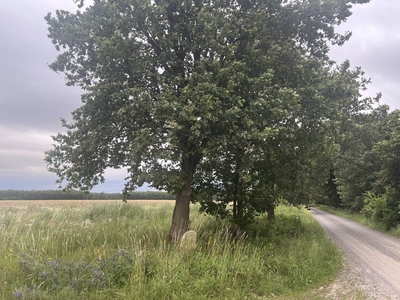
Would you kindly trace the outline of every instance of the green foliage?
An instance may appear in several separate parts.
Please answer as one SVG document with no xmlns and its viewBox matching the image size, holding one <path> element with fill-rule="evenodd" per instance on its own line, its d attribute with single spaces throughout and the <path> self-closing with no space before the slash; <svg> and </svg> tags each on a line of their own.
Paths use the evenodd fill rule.
<svg viewBox="0 0 400 300">
<path fill-rule="evenodd" d="M 373 102 L 372 98 L 359 99 L 359 89 L 364 88 L 368 81 L 364 78 L 361 69 L 350 70 L 348 61 L 334 69 L 326 67 L 322 62 L 310 61 L 293 54 L 298 63 L 292 69 L 292 74 L 298 72 L 305 76 L 304 81 L 295 79 L 292 83 L 290 77 L 285 81 L 286 89 L 285 104 L 292 103 L 289 115 L 284 117 L 285 121 L 284 125 L 273 125 L 280 122 L 272 116 L 261 121 L 263 126 L 272 128 L 267 135 L 259 138 L 247 136 L 246 120 L 255 118 L 245 115 L 236 122 L 235 130 L 230 134 L 229 139 L 221 140 L 220 146 L 215 148 L 210 155 L 212 159 L 204 159 L 199 164 L 199 173 L 194 180 L 194 200 L 200 202 L 207 211 L 218 214 L 222 217 L 230 216 L 235 223 L 242 226 L 250 222 L 259 214 L 274 208 L 279 198 L 284 197 L 294 204 L 306 204 L 322 193 L 324 182 L 329 177 L 322 172 L 330 167 L 325 161 L 327 155 L 332 153 L 334 139 L 330 137 L 333 124 L 340 118 L 356 117 Z M 304 67 L 314 71 L 310 74 L 304 75 Z M 316 106 L 323 106 L 324 110 L 315 110 Z M 273 77 L 270 81 L 279 80 L 279 77 Z M 345 85 L 351 82 L 351 87 Z M 307 84 L 308 89 L 302 89 Z M 313 90 L 312 96 L 309 90 Z"/>
<path fill-rule="evenodd" d="M 275 225 L 274 229 L 279 237 L 279 235 L 289 236 L 287 237 L 293 237 L 297 236 L 303 232 L 304 230 L 302 227 L 303 225 L 299 216 L 283 216 L 279 218 L 275 218 Z"/>
<path fill-rule="evenodd" d="M 46 261 L 40 261 L 40 255 L 33 253 L 28 254 L 21 253 L 19 262 L 21 270 L 29 284 L 17 290 L 13 293 L 16 298 L 32 298 L 33 295 L 41 294 L 41 296 L 52 294 L 57 294 L 62 290 L 66 289 L 79 298 L 95 291 L 103 293 L 112 288 L 117 288 L 125 285 L 132 271 L 133 266 L 137 258 L 126 250 L 120 249 L 109 257 L 99 257 L 90 262 L 80 261 L 68 261 L 64 262 L 59 259 L 54 259 Z M 145 262 L 141 262 L 144 269 L 145 267 Z"/>
<path fill-rule="evenodd" d="M 326 199 L 325 203 L 329 205 L 338 208 L 341 204 L 340 197 L 338 193 L 338 190 L 336 182 L 336 178 L 334 172 L 335 171 L 331 169 L 329 172 L 329 177 L 326 184 L 325 183 L 325 188 L 324 190 Z"/>
<path fill-rule="evenodd" d="M 240 299 L 260 297 L 270 297 L 310 290 L 332 278 L 340 266 L 340 256 L 332 242 L 326 238 L 322 229 L 307 211 L 291 207 L 279 206 L 275 222 L 266 222 L 265 217 L 257 218 L 244 234 L 238 235 L 229 223 L 193 212 L 191 226 L 198 234 L 197 248 L 193 255 L 181 257 L 177 246 L 166 243 L 168 222 L 172 207 L 168 205 L 143 205 L 96 205 L 89 207 L 64 207 L 48 208 L 32 207 L 28 209 L 0 207 L 0 263 L 1 273 L 0 298 L 5 299 L 168 299 L 196 299 L 225 298 Z M 87 216 L 93 216 L 93 220 L 88 220 Z M 14 216 L 14 220 L 9 220 L 10 215 Z M 6 219 L 7 227 L 2 225 Z"/>
<path fill-rule="evenodd" d="M 388 130 L 387 126 L 389 118 L 389 107 L 384 105 L 368 111 L 363 111 L 351 114 L 336 124 L 332 133 L 332 137 L 335 141 L 337 146 L 330 154 L 329 161 L 331 162 L 330 171 L 330 177 L 326 186 L 325 196 L 326 200 L 320 202 L 337 207 L 340 206 L 358 212 L 364 207 L 364 198 L 367 192 L 378 194 L 382 194 L 384 190 L 379 177 L 381 165 L 379 155 L 373 150 L 376 144 L 384 139 Z M 379 94 L 375 100 L 379 101 Z"/>
<path fill-rule="evenodd" d="M 229 217 L 237 224 L 242 225 L 253 221 L 256 216 L 274 207 L 279 197 L 286 197 L 294 203 L 308 202 L 318 167 L 314 159 L 328 148 L 326 134 L 331 124 L 368 108 L 371 99 L 360 99 L 360 92 L 368 83 L 360 69 L 350 70 L 349 61 L 337 66 L 328 58 L 329 44 L 342 45 L 351 35 L 335 33 L 335 27 L 350 17 L 352 3 L 367 3 L 368 0 L 318 1 L 239 1 L 130 0 L 126 1 L 94 1 L 87 9 L 73 13 L 57 10 L 55 17 L 49 13 L 45 18 L 49 26 L 49 36 L 60 54 L 50 66 L 54 71 L 64 73 L 68 85 L 79 85 L 85 90 L 81 106 L 72 113 L 72 124 L 61 123 L 68 130 L 53 137 L 55 143 L 53 149 L 46 152 L 45 159 L 49 170 L 58 176 L 58 183 L 68 189 L 90 190 L 94 185 L 104 181 L 103 172 L 108 168 L 126 167 L 129 173 L 123 194 L 147 182 L 154 188 L 177 195 L 170 236 L 175 237 L 187 230 L 190 200 L 199 201 L 207 211 Z M 209 201 L 218 201 L 217 206 Z"/>
<path fill-rule="evenodd" d="M 364 199 L 364 206 L 360 213 L 364 214 L 367 218 L 370 218 L 376 222 L 381 222 L 383 223 L 388 213 L 386 196 L 385 195 L 377 196 L 376 195 L 371 193 L 372 192 L 367 192 Z"/>
<path fill-rule="evenodd" d="M 335 174 L 337 178 L 335 181 L 344 207 L 356 211 L 361 211 L 365 216 L 382 225 L 387 229 L 394 228 L 400 223 L 400 190 L 399 186 L 400 178 L 400 145 L 399 141 L 400 123 L 399 110 L 390 112 L 386 105 L 375 109 L 369 113 L 365 113 L 352 119 L 347 122 L 346 132 L 342 134 L 340 142 L 340 152 L 337 158 Z"/>
<path fill-rule="evenodd" d="M 400 223 L 400 110 L 395 110 L 390 114 L 390 118 L 388 126 L 389 132 L 385 139 L 376 145 L 375 149 L 375 153 L 379 155 L 382 166 L 380 172 L 380 178 L 385 188 L 385 193 L 388 210 L 388 216 L 386 221 L 386 225 L 388 228 L 395 227 Z"/>
<path fill-rule="evenodd" d="M 341 206 L 356 212 L 361 212 L 368 218 L 386 228 L 386 230 L 395 229 L 400 223 L 400 146 L 400 112 L 396 110 L 389 113 L 389 107 L 384 105 L 367 112 L 355 114 L 344 120 L 336 128 L 338 132 L 334 135 L 337 145 L 337 152 L 332 155 L 332 173 L 325 195 L 325 200 L 318 202 L 326 204 L 336 206 L 337 201 L 331 201 L 340 197 Z M 335 198 L 335 187 L 338 193 Z"/>
</svg>

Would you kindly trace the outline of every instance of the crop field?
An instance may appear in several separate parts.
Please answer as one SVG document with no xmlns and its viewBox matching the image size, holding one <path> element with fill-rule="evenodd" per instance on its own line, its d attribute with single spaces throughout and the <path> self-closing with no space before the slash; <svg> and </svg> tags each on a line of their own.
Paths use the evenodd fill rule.
<svg viewBox="0 0 400 300">
<path fill-rule="evenodd" d="M 293 297 L 297 299 L 312 299 L 302 295 L 332 279 L 340 268 L 341 258 L 336 248 L 307 210 L 286 206 L 277 207 L 275 222 L 267 222 L 265 216 L 260 216 L 255 223 L 248 227 L 244 236 L 237 238 L 229 222 L 199 213 L 199 206 L 192 205 L 190 229 L 197 231 L 197 248 L 183 254 L 178 245 L 168 243 L 167 239 L 173 208 L 173 201 L 130 200 L 126 205 L 121 200 L 77 201 L 66 200 L 42 201 L 0 200 L 0 299 L 193 299 L 287 299 Z"/>
<path fill-rule="evenodd" d="M 0 200 L 0 206 L 24 206 L 35 205 L 44 207 L 67 206 L 89 206 L 103 204 L 123 204 L 122 200 Z M 174 204 L 176 200 L 128 200 L 127 203 L 135 205 L 143 205 L 164 204 Z"/>
</svg>

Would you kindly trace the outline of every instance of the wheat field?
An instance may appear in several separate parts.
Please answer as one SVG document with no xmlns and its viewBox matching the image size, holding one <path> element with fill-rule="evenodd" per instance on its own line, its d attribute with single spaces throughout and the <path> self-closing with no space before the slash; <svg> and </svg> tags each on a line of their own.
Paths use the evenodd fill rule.
<svg viewBox="0 0 400 300">
<path fill-rule="evenodd" d="M 66 206 L 90 206 L 96 204 L 123 204 L 122 200 L 0 200 L 0 206 L 26 206 L 35 205 L 45 207 L 52 207 L 65 205 Z M 143 205 L 164 204 L 174 204 L 176 200 L 128 200 L 127 203 L 135 205 Z"/>
</svg>

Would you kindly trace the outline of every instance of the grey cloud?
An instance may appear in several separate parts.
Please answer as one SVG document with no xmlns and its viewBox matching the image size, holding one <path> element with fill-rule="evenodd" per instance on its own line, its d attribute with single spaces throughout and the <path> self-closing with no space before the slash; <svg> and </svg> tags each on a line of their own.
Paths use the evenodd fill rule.
<svg viewBox="0 0 400 300">
<path fill-rule="evenodd" d="M 350 40 L 341 47 L 331 47 L 331 57 L 338 62 L 349 59 L 352 66 L 359 66 L 364 70 L 366 78 L 371 78 L 372 84 L 369 86 L 367 94 L 372 96 L 381 91 L 383 95 L 381 103 L 389 104 L 392 109 L 400 108 L 400 88 L 398 83 L 400 79 L 400 73 L 398 72 L 400 65 L 400 61 L 398 55 L 400 48 L 400 24 L 398 20 L 400 13 L 400 1 L 386 0 L 372 0 L 369 4 L 355 5 L 353 9 L 353 15 L 349 17 L 347 22 L 338 27 L 338 32 L 352 31 L 353 34 Z"/>
<path fill-rule="evenodd" d="M 28 1 L 23 5 L 18 5 L 18 14 L 10 5 L 2 6 L 0 12 L 0 35 L 3 42 L 1 47 L 0 64 L 2 69 L 0 73 L 0 123 L 9 126 L 32 127 L 45 129 L 59 125 L 59 117 L 68 118 L 69 113 L 80 104 L 80 89 L 66 87 L 63 81 L 63 76 L 54 73 L 48 68 L 47 64 L 53 61 L 57 54 L 47 36 L 47 27 L 44 18 L 47 9 L 41 9 L 37 2 Z"/>
<path fill-rule="evenodd" d="M 0 127 L 0 131 L 2 138 L 0 141 L 0 189 L 11 189 L 15 188 L 32 189 L 54 189 L 58 187 L 55 183 L 57 177 L 47 171 L 44 159 L 44 152 L 51 149 L 53 142 L 48 131 L 34 131 L 15 129 Z M 106 180 L 105 184 L 100 185 L 93 190 L 97 191 L 120 192 L 124 186 L 124 178 L 128 175 L 125 169 L 114 170 L 109 169 L 105 171 Z"/>
<path fill-rule="evenodd" d="M 27 0 L 7 1 L 0 1 L 0 180 L 0 189 L 14 188 L 25 189 L 54 189 L 56 177 L 47 171 L 44 159 L 44 151 L 51 149 L 52 139 L 49 137 L 63 130 L 60 125 L 59 117 L 70 119 L 70 112 L 81 105 L 79 88 L 65 87 L 63 75 L 52 72 L 47 65 L 55 59 L 57 53 L 47 36 L 47 26 L 44 17 L 49 11 L 53 12 L 57 9 L 76 10 L 76 6 L 72 0 Z M 338 28 L 340 32 L 351 30 L 353 34 L 351 40 L 342 47 L 332 47 L 331 58 L 340 62 L 348 58 L 353 66 L 361 66 L 372 82 L 367 93 L 372 96 L 379 92 L 383 93 L 382 103 L 387 103 L 393 108 L 400 108 L 400 78 L 398 53 L 400 49 L 400 25 L 399 21 L 400 9 L 400 0 L 372 0 L 367 4 L 354 6 L 352 16 Z M 106 184 L 95 188 L 96 191 L 120 191 L 123 187 L 123 178 L 127 176 L 125 170 L 106 170 Z"/>
</svg>

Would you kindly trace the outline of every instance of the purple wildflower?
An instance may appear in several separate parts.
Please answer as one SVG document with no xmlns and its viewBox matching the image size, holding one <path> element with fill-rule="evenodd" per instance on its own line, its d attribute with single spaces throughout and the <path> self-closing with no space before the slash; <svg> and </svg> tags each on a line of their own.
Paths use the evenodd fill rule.
<svg viewBox="0 0 400 300">
<path fill-rule="evenodd" d="M 13 293 L 13 294 L 16 299 L 23 299 L 24 297 L 24 295 L 21 291 L 17 290 Z"/>
</svg>

